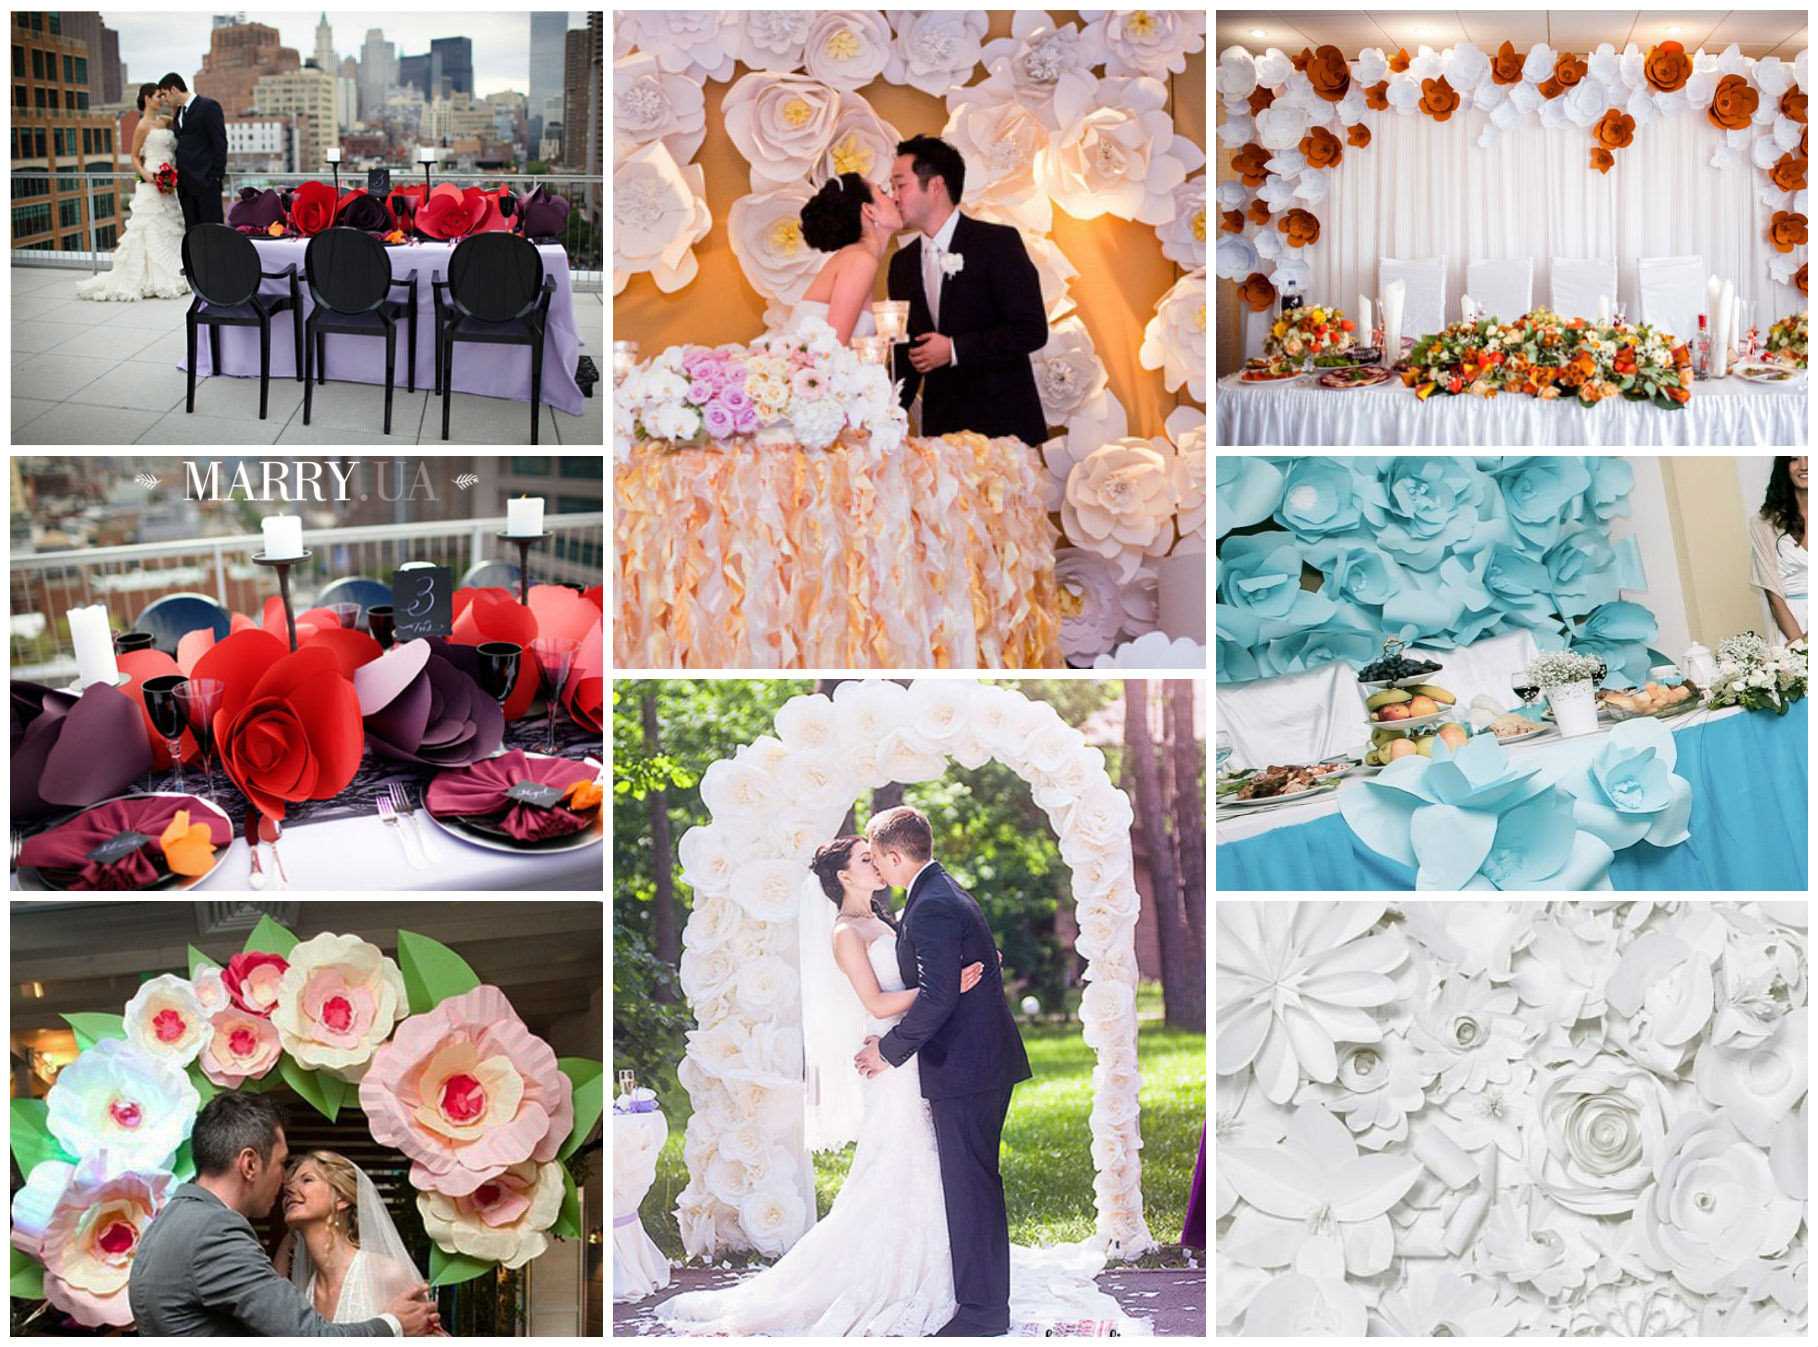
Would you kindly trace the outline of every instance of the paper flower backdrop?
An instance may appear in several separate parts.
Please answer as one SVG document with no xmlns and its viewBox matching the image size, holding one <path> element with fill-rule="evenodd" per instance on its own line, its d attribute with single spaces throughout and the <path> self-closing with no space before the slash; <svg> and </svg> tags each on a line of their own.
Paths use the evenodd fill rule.
<svg viewBox="0 0 1818 1347">
<path fill-rule="evenodd" d="M 1807 904 L 1556 901 L 1544 903 L 1218 903 L 1216 916 L 1217 1086 L 1217 1320 L 1220 1333 L 1247 1336 L 1805 1336 Z M 1659 1030 L 1678 1046 L 1670 1060 L 1637 1057 L 1613 1025 L 1638 996 L 1657 1009 Z M 1772 1060 L 1759 1069 L 1718 1076 L 1705 1068 L 1741 1025 Z"/>
<path fill-rule="evenodd" d="M 1657 626 L 1649 610 L 1618 595 L 1645 585 L 1635 540 L 1608 538 L 1608 521 L 1628 513 L 1634 473 L 1626 460 L 1543 456 L 1283 458 L 1221 457 L 1216 510 L 1219 543 L 1215 586 L 1219 681 L 1241 681 L 1303 671 L 1339 659 L 1361 665 L 1376 657 L 1387 635 L 1434 650 L 1466 646 L 1486 637 L 1526 628 L 1542 650 L 1568 648 L 1604 658 L 1607 687 L 1635 687 L 1646 680 Z M 1317 589 L 1302 589 L 1303 566 L 1320 573 Z"/>
<path fill-rule="evenodd" d="M 223 1089 L 261 1092 L 287 1085 L 332 1123 L 356 1088 L 375 1140 L 400 1147 L 413 1158 L 412 1177 L 431 1243 L 429 1284 L 450 1285 L 530 1261 L 554 1238 L 581 1238 L 578 1191 L 565 1163 L 592 1137 L 603 1107 L 603 1063 L 584 1057 L 561 1058 L 526 1029 L 501 991 L 484 985 L 458 954 L 426 936 L 399 931 L 397 961 L 355 936 L 323 933 L 305 942 L 264 916 L 224 971 L 192 946 L 188 979 L 162 973 L 120 1014 L 66 1014 L 79 1050 L 43 1099 L 16 1098 L 9 1141 L 24 1182 L 12 1199 L 12 1297 L 47 1300 L 86 1327 L 131 1327 L 128 1280 L 142 1234 L 178 1184 L 195 1176 L 189 1141 L 198 1110 Z M 175 1050 L 148 1052 L 133 1025 L 172 1035 L 192 1005 L 211 1009 L 195 1062 Z"/>
</svg>

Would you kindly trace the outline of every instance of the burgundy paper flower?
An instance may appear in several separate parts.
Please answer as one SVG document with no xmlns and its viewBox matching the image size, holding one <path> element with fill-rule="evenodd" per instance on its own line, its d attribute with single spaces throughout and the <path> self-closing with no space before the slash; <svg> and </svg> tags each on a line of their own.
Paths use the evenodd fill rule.
<svg viewBox="0 0 1818 1347">
<path fill-rule="evenodd" d="M 92 685 L 79 697 L 31 683 L 15 681 L 12 686 L 12 716 L 11 811 L 14 818 L 33 819 L 67 808 L 92 804 L 123 792 L 151 767 L 151 750 L 139 705 L 121 691 L 103 684 Z"/>
<path fill-rule="evenodd" d="M 392 226 L 391 217 L 383 202 L 367 194 L 364 188 L 353 188 L 340 201 L 337 208 L 336 221 L 338 225 L 369 232 L 388 231 Z"/>
<path fill-rule="evenodd" d="M 492 754 L 502 743 L 505 719 L 498 705 L 451 656 L 451 647 L 434 648 L 428 640 L 418 639 L 402 644 L 354 672 L 354 682 L 369 742 L 377 752 L 396 759 L 444 767 L 465 765 Z"/>
<path fill-rule="evenodd" d="M 336 195 L 333 187 L 326 183 L 312 181 L 301 184 L 292 194 L 288 223 L 299 234 L 306 237 L 313 236 L 333 225 L 336 208 Z"/>
</svg>

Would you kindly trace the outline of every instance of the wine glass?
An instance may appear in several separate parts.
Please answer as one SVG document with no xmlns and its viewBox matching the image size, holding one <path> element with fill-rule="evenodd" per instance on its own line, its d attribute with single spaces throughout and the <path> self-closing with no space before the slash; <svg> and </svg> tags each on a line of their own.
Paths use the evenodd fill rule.
<svg viewBox="0 0 1818 1347">
<path fill-rule="evenodd" d="M 502 706 L 508 698 L 514 685 L 524 649 L 518 643 L 500 641 L 483 643 L 476 648 L 480 661 L 480 687 Z"/>
<path fill-rule="evenodd" d="M 1528 669 L 1516 670 L 1512 677 L 1512 690 L 1524 705 L 1532 704 L 1539 695 L 1539 686 Z"/>
<path fill-rule="evenodd" d="M 579 648 L 579 642 L 569 638 L 540 638 L 531 642 L 531 649 L 541 673 L 543 686 L 547 694 L 547 728 L 544 753 L 552 755 L 556 752 L 555 728 L 557 707 L 564 686 Z"/>
<path fill-rule="evenodd" d="M 359 603 L 342 601 L 321 606 L 335 614 L 341 629 L 353 630 L 357 627 L 362 609 Z"/>
<path fill-rule="evenodd" d="M 176 695 L 179 688 L 190 680 L 180 674 L 158 676 L 148 680 L 141 687 L 146 710 L 156 731 L 164 738 L 172 760 L 173 773 L 168 787 L 173 791 L 182 792 L 185 788 L 181 763 L 181 737 L 185 724 L 185 712 Z"/>
<path fill-rule="evenodd" d="M 1222 776 L 1224 765 L 1231 756 L 1233 751 L 1233 741 L 1231 735 L 1226 731 L 1220 730 L 1215 732 L 1215 748 L 1216 752 L 1215 765 L 1219 775 Z"/>
<path fill-rule="evenodd" d="M 383 650 L 389 650 L 394 642 L 395 620 L 395 608 L 390 604 L 369 606 L 366 610 L 366 619 L 369 632 Z"/>
<path fill-rule="evenodd" d="M 154 633 L 143 631 L 118 632 L 114 637 L 115 653 L 119 655 L 150 648 L 155 644 Z"/>
<path fill-rule="evenodd" d="M 206 799 L 214 800 L 212 785 L 212 761 L 216 748 L 214 732 L 214 717 L 220 707 L 225 688 L 225 681 L 209 678 L 190 678 L 173 693 L 193 736 L 204 764 L 204 792 Z"/>
</svg>

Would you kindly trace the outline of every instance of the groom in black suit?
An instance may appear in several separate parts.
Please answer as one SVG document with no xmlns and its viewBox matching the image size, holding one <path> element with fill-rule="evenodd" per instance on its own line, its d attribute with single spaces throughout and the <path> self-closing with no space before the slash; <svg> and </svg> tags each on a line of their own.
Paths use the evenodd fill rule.
<svg viewBox="0 0 1818 1347">
<path fill-rule="evenodd" d="M 1013 435 L 1035 448 L 1047 439 L 1046 423 L 1029 357 L 1048 343 L 1048 329 L 1038 275 L 1015 228 L 975 220 L 959 213 L 965 174 L 964 159 L 953 146 L 935 137 L 918 136 L 899 144 L 892 174 L 893 193 L 906 224 L 919 230 L 921 236 L 893 256 L 888 277 L 889 298 L 909 301 L 908 345 L 897 352 L 897 370 L 907 369 L 901 401 L 906 409 L 921 389 L 923 433 L 929 437 L 966 429 L 990 436 Z"/>
<path fill-rule="evenodd" d="M 868 1077 L 899 1066 L 918 1053 L 920 1089 L 930 1105 L 937 1142 L 958 1312 L 935 1336 L 1000 1336 L 1009 1328 L 1009 1236 L 999 1157 L 1001 1134 L 1014 1085 L 1033 1075 L 1005 997 L 994 939 L 978 904 L 931 858 L 933 833 L 925 816 L 903 805 L 877 815 L 867 829 L 875 864 L 887 883 L 907 888 L 896 948 L 904 985 L 919 987 L 919 994 L 905 1017 L 881 1039 L 870 1037 L 855 1062 Z M 986 969 L 976 995 L 960 995 L 959 970 L 972 962 Z"/>
<path fill-rule="evenodd" d="M 227 142 L 222 108 L 216 101 L 201 95 L 191 95 L 182 77 L 173 71 L 162 79 L 158 86 L 178 108 L 175 124 L 178 194 L 186 231 L 199 223 L 223 223 L 223 191 L 227 154 Z"/>
</svg>

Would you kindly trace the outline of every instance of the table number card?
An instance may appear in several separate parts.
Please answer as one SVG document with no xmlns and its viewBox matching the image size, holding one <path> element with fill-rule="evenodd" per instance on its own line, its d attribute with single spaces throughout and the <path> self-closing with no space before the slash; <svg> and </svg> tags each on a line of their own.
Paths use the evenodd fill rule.
<svg viewBox="0 0 1818 1347">
<path fill-rule="evenodd" d="M 450 636 L 453 622 L 452 601 L 455 584 L 453 572 L 445 566 L 399 568 L 394 574 L 391 583 L 395 616 L 395 638 L 398 643 L 429 636 Z"/>
</svg>

